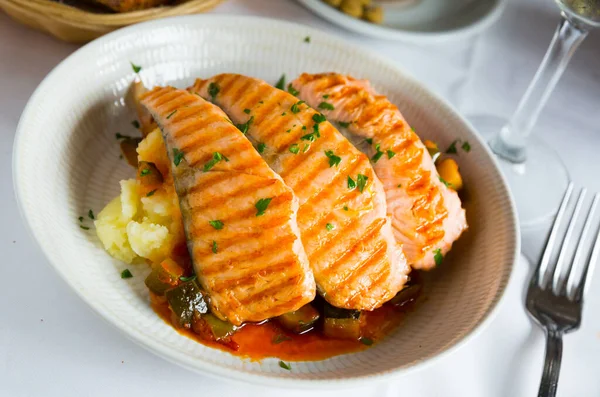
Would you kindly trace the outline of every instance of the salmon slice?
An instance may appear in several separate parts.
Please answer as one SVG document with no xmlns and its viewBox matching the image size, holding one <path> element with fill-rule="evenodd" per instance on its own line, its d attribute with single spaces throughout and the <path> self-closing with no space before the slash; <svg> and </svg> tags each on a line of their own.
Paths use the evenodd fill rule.
<svg viewBox="0 0 600 397">
<path fill-rule="evenodd" d="M 377 175 L 382 182 L 386 193 L 388 214 L 392 217 L 395 238 L 402 246 L 409 263 L 413 268 L 429 270 L 437 265 L 467 227 L 466 216 L 457 193 L 441 182 L 433 161 L 424 145 L 408 124 L 398 109 L 384 96 L 376 94 L 367 81 L 332 73 L 311 75 L 303 74 L 291 84 L 299 92 L 298 96 L 312 106 L 321 109 L 328 119 L 340 123 L 342 131 L 371 157 Z"/>
<path fill-rule="evenodd" d="M 382 186 L 365 155 L 360 152 L 317 112 L 288 93 L 273 87 L 261 80 L 234 74 L 223 74 L 207 80 L 197 80 L 191 90 L 212 101 L 223 109 L 254 144 L 272 169 L 278 173 L 299 198 L 298 223 L 306 252 L 315 277 L 318 291 L 332 305 L 345 309 L 373 310 L 394 296 L 405 284 L 409 270 L 404 257 L 393 237 L 390 221 L 386 215 L 385 197 Z"/>
<path fill-rule="evenodd" d="M 161 129 L 171 162 L 171 169 L 180 203 L 189 249 L 199 281 L 210 297 L 211 307 L 216 315 L 237 325 L 247 321 L 256 322 L 296 310 L 315 298 L 315 282 L 301 240 L 296 218 L 299 204 L 292 190 L 271 170 L 252 145 L 219 108 L 196 95 L 170 87 L 159 87 L 143 95 L 141 102 L 151 114 Z"/>
</svg>

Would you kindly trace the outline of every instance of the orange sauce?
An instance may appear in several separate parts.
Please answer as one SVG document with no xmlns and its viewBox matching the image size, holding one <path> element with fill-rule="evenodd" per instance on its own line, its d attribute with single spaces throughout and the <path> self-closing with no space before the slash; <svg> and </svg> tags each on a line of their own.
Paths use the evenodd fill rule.
<svg viewBox="0 0 600 397">
<path fill-rule="evenodd" d="M 258 360 L 269 357 L 275 357 L 289 361 L 323 360 L 337 355 L 355 352 L 369 348 L 359 341 L 328 338 L 317 328 L 301 335 L 285 331 L 274 322 L 268 321 L 260 324 L 246 324 L 232 336 L 232 340 L 239 346 L 236 351 L 220 343 L 204 339 L 189 329 L 176 328 L 179 333 L 210 347 L 217 348 L 235 355 L 254 360 Z M 412 310 L 415 304 L 411 303 L 400 308 L 396 308 L 390 305 L 385 305 L 371 312 L 363 312 L 362 326 L 361 328 L 363 336 L 370 339 L 375 343 L 382 339 L 400 324 L 406 312 Z M 164 321 L 172 325 L 171 314 L 168 304 L 155 299 L 151 299 L 152 308 Z"/>
</svg>

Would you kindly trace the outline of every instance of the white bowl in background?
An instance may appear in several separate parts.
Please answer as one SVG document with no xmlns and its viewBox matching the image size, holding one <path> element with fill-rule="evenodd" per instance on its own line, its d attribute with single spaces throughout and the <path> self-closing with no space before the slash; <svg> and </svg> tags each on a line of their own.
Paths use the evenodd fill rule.
<svg viewBox="0 0 600 397">
<path fill-rule="evenodd" d="M 452 39 L 463 39 L 480 33 L 499 19 L 505 6 L 506 0 L 431 0 L 399 1 L 389 0 L 378 2 L 384 7 L 384 22 L 380 25 L 371 23 L 349 16 L 330 6 L 321 0 L 297 0 L 303 5 L 321 17 L 348 30 L 376 38 L 391 40 L 396 40 L 421 44 L 440 42 Z"/>
<path fill-rule="evenodd" d="M 51 264 L 80 297 L 98 313 L 136 342 L 164 358 L 200 373 L 232 379 L 286 387 L 343 387 L 370 380 L 380 380 L 422 367 L 466 342 L 491 316 L 503 293 L 519 251 L 519 235 L 514 205 L 503 177 L 486 145 L 465 121 L 445 102 L 389 62 L 324 33 L 304 26 L 269 19 L 208 15 L 164 19 L 129 27 L 107 35 L 76 51 L 53 70 L 34 92 L 21 117 L 14 147 L 14 185 L 24 219 Z M 125 94 L 134 77 L 130 62 L 143 66 L 140 75 L 146 85 L 169 84 L 180 87 L 189 86 L 195 77 L 206 77 L 223 72 L 239 72 L 275 82 L 283 72 L 292 78 L 303 72 L 336 71 L 371 80 L 374 87 L 398 105 L 407 119 L 422 137 L 435 140 L 444 148 L 456 139 L 468 140 L 472 148 L 470 153 L 461 153 L 458 159 L 465 182 L 465 203 L 470 229 L 458 242 L 441 267 L 427 275 L 423 301 L 387 339 L 362 352 L 334 357 L 323 361 L 292 363 L 292 372 L 281 369 L 276 358 L 252 361 L 204 346 L 179 334 L 151 310 L 143 280 L 149 269 L 144 265 L 127 265 L 109 257 L 93 231 L 80 229 L 78 218 L 93 209 L 96 213 L 119 192 L 118 180 L 134 177 L 134 170 L 121 160 L 115 133 L 134 134 L 131 122 L 136 115 L 125 103 Z M 135 274 L 132 279 L 122 280 L 119 273 L 127 267 Z"/>
</svg>

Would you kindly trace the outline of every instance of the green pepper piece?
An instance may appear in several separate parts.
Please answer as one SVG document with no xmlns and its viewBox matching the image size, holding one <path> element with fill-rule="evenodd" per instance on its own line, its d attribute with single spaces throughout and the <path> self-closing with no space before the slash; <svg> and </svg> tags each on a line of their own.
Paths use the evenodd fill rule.
<svg viewBox="0 0 600 397">
<path fill-rule="evenodd" d="M 325 318 L 333 318 L 346 319 L 344 318 L 359 319 L 360 317 L 360 311 L 356 310 L 350 310 L 338 308 L 333 306 L 325 301 L 323 311 Z"/>
<path fill-rule="evenodd" d="M 307 304 L 295 311 L 286 313 L 277 317 L 276 320 L 281 326 L 290 331 L 298 334 L 303 333 L 313 328 L 320 316 L 319 312 L 314 307 L 309 304 Z"/>
<path fill-rule="evenodd" d="M 215 339 L 219 341 L 229 337 L 237 331 L 238 327 L 228 322 L 222 320 L 218 318 L 214 315 L 209 313 L 210 314 L 204 314 L 201 316 L 206 322 L 209 326 Z"/>
<path fill-rule="evenodd" d="M 183 283 L 176 287 L 168 290 L 165 293 L 169 306 L 179 322 L 180 325 L 186 327 L 191 327 L 193 317 L 195 312 L 202 314 L 208 313 L 208 307 L 204 295 L 199 286 L 196 279 L 188 282 Z"/>
<path fill-rule="evenodd" d="M 421 289 L 421 284 L 414 284 L 408 286 L 404 288 L 395 295 L 389 302 L 391 304 L 395 307 L 399 308 L 411 302 L 415 301 L 418 297 L 420 293 Z"/>
<path fill-rule="evenodd" d="M 176 262 L 169 258 L 152 266 L 152 271 L 145 280 L 146 286 L 154 293 L 160 296 L 164 296 L 166 290 L 177 286 L 180 282 L 180 278 L 184 273 L 184 269 Z"/>
<path fill-rule="evenodd" d="M 331 338 L 344 339 L 359 340 L 361 336 L 361 323 L 360 319 L 354 318 L 325 318 L 323 325 L 323 334 Z"/>
</svg>

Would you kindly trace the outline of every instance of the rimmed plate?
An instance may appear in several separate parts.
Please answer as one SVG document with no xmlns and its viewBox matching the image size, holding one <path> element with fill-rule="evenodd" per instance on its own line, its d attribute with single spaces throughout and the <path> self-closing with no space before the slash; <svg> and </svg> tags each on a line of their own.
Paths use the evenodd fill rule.
<svg viewBox="0 0 600 397">
<path fill-rule="evenodd" d="M 417 43 L 425 43 L 464 38 L 481 32 L 495 22 L 500 16 L 505 4 L 505 0 L 435 0 L 397 1 L 391 0 L 381 2 L 384 9 L 385 16 L 383 25 L 377 25 L 351 17 L 328 5 L 321 0 L 297 0 L 319 16 L 346 29 L 371 37 L 392 40 L 399 40 Z"/>
<path fill-rule="evenodd" d="M 485 144 L 457 113 L 442 100 L 390 63 L 331 36 L 304 26 L 266 19 L 209 15 L 172 18 L 133 26 L 107 35 L 75 52 L 52 71 L 35 91 L 21 117 L 14 149 L 14 184 L 23 216 L 50 263 L 72 288 L 98 313 L 136 342 L 164 358 L 200 373 L 232 379 L 286 387 L 342 387 L 398 375 L 420 368 L 465 343 L 490 318 L 504 291 L 519 249 L 519 238 L 514 206 L 505 182 Z M 146 265 L 128 266 L 113 259 L 104 251 L 93 230 L 81 230 L 78 218 L 92 208 L 96 213 L 119 192 L 118 180 L 133 177 L 134 171 L 120 159 L 115 133 L 133 134 L 134 113 L 125 103 L 125 95 L 134 77 L 130 62 L 143 66 L 140 75 L 146 85 L 169 84 L 185 88 L 198 76 L 206 77 L 221 72 L 240 72 L 275 82 L 283 72 L 293 77 L 302 72 L 336 71 L 370 79 L 375 87 L 400 106 L 408 120 L 423 137 L 436 140 L 443 148 L 456 139 L 469 140 L 472 149 L 458 158 L 466 185 L 465 196 L 470 231 L 464 235 L 439 269 L 427 275 L 424 301 L 389 338 L 360 353 L 338 356 L 324 361 L 292 363 L 292 372 L 279 368 L 277 359 L 252 361 L 204 346 L 179 334 L 151 310 L 143 280 L 148 271 Z M 129 267 L 135 277 L 122 281 L 119 272 Z"/>
</svg>

